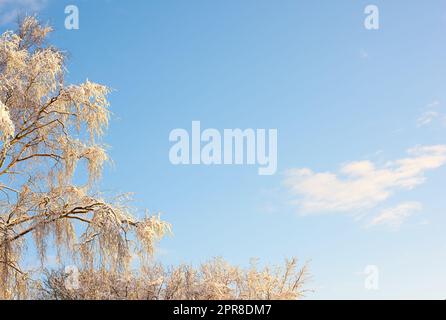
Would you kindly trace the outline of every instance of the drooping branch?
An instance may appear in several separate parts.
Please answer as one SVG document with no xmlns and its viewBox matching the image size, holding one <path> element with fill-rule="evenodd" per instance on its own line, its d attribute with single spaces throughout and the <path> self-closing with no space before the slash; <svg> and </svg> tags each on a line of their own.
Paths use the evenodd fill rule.
<svg viewBox="0 0 446 320">
<path fill-rule="evenodd" d="M 100 259 L 108 261 L 108 267 L 127 264 L 132 252 L 152 254 L 154 245 L 171 227 L 157 216 L 150 216 L 138 221 L 123 201 L 108 201 L 98 196 L 97 181 L 108 158 L 105 148 L 98 143 L 108 124 L 110 114 L 107 96 L 111 91 L 106 87 L 89 81 L 78 85 L 68 85 L 64 83 L 66 55 L 56 48 L 43 45 L 51 28 L 44 26 L 34 17 L 26 17 L 16 32 L 8 31 L 0 36 L 0 234 L 0 262 L 0 274 L 4 281 L 0 288 L 0 298 L 9 297 L 16 287 L 20 287 L 21 278 L 13 276 L 17 270 L 22 270 L 20 263 L 25 244 L 31 242 L 36 248 L 42 261 L 46 256 L 46 247 L 52 244 L 58 251 L 61 246 L 74 255 L 83 255 L 88 263 Z M 86 185 L 76 185 L 73 181 L 74 174 L 84 174 L 89 177 Z M 86 171 L 75 169 L 82 160 L 88 162 Z M 56 240 L 48 244 L 50 237 Z M 81 250 L 77 250 L 76 246 L 81 246 Z"/>
</svg>

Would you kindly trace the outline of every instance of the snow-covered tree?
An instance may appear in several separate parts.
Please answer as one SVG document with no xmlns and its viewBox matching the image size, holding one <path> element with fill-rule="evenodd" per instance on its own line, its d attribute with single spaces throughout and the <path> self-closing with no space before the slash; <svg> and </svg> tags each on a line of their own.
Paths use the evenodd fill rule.
<svg viewBox="0 0 446 320">
<path fill-rule="evenodd" d="M 100 143 L 100 138 L 108 124 L 110 114 L 107 96 L 110 90 L 105 86 L 88 81 L 79 85 L 68 84 L 64 81 L 66 59 L 62 51 L 45 43 L 52 28 L 43 25 L 34 17 L 26 17 L 20 24 L 18 30 L 5 32 L 0 37 L 0 298 L 19 298 L 25 295 L 28 276 L 21 263 L 25 250 L 31 246 L 36 247 L 43 265 L 47 256 L 48 247 L 53 246 L 57 252 L 57 259 L 62 260 L 67 256 L 79 262 L 84 269 L 105 269 L 124 272 L 128 269 L 130 260 L 136 253 L 147 256 L 152 253 L 155 242 L 171 228 L 157 216 L 148 216 L 140 221 L 135 218 L 120 197 L 115 201 L 106 201 L 96 189 L 96 182 L 108 157 L 105 149 Z M 88 177 L 82 185 L 74 184 L 73 175 L 88 170 Z M 77 165 L 85 161 L 87 170 L 76 170 Z"/>
</svg>

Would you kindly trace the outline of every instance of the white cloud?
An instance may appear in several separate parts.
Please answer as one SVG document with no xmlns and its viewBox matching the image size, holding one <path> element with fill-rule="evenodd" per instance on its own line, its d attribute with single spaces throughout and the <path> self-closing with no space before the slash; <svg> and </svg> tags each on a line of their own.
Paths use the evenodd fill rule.
<svg viewBox="0 0 446 320">
<path fill-rule="evenodd" d="M 440 120 L 444 123 L 446 124 L 446 114 L 442 112 L 441 112 L 436 108 L 440 106 L 440 101 L 436 100 L 424 107 L 424 111 L 417 120 L 417 127 L 422 127 L 430 124 L 434 121 L 436 120 Z"/>
<path fill-rule="evenodd" d="M 417 126 L 420 127 L 426 126 L 439 117 L 440 117 L 440 113 L 435 111 L 425 111 L 417 120 Z"/>
<path fill-rule="evenodd" d="M 377 216 L 372 219 L 369 225 L 371 226 L 384 225 L 394 228 L 399 228 L 404 221 L 405 220 L 416 212 L 422 210 L 422 204 L 418 202 L 405 202 L 395 207 L 382 210 Z"/>
<path fill-rule="evenodd" d="M 398 190 L 410 190 L 425 182 L 425 172 L 436 169 L 446 164 L 446 145 L 436 145 L 434 146 L 419 146 L 408 150 L 409 157 L 387 162 L 384 166 L 379 166 L 370 161 L 360 161 L 347 163 L 341 167 L 338 173 L 327 172 L 317 173 L 307 168 L 289 170 L 286 174 L 285 184 L 298 199 L 295 201 L 302 213 L 344 212 L 363 213 L 361 211 L 373 208 L 386 200 Z"/>
<path fill-rule="evenodd" d="M 434 101 L 430 103 L 425 107 L 430 108 L 434 108 L 440 106 L 441 103 L 439 102 L 441 101 L 435 100 Z"/>
<path fill-rule="evenodd" d="M 32 14 L 39 11 L 44 8 L 48 0 L 0 0 L 0 25 L 8 24 L 15 21 L 20 15 L 27 14 Z"/>
</svg>

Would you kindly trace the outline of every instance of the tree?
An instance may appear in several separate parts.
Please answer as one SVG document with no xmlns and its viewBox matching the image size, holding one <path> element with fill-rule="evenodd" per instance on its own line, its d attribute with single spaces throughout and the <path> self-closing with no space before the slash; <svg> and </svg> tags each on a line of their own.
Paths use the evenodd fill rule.
<svg viewBox="0 0 446 320">
<path fill-rule="evenodd" d="M 51 28 L 43 25 L 34 17 L 26 17 L 15 32 L 9 31 L 0 36 L 0 299 L 44 298 L 50 299 L 296 299 L 302 295 L 307 272 L 305 266 L 298 272 L 295 260 L 289 261 L 284 269 L 274 271 L 267 268 L 258 272 L 255 267 L 245 270 L 231 266 L 221 260 L 214 260 L 196 269 L 189 266 L 179 266 L 168 270 L 150 261 L 157 242 L 172 228 L 157 215 L 147 215 L 138 221 L 127 206 L 127 198 L 124 194 L 108 202 L 99 191 L 97 183 L 109 156 L 100 141 L 110 117 L 108 98 L 110 90 L 105 86 L 88 81 L 78 85 L 68 84 L 64 81 L 66 58 L 61 50 L 45 43 Z M 48 271 L 43 284 L 41 272 L 35 282 L 23 265 L 23 256 L 30 246 L 37 249 L 43 271 L 50 249 L 56 251 L 57 260 L 61 266 L 67 261 L 74 261 L 80 270 L 81 288 L 74 291 L 64 286 L 65 274 L 59 271 Z M 139 257 L 139 271 L 131 270 L 131 259 Z M 84 183 L 75 183 L 84 174 Z"/>
<path fill-rule="evenodd" d="M 38 288 L 37 295 L 38 299 L 53 300 L 175 300 L 292 300 L 301 298 L 305 292 L 304 285 L 308 275 L 306 266 L 298 270 L 296 259 L 287 260 L 284 267 L 268 268 L 259 269 L 253 261 L 249 270 L 235 267 L 220 259 L 214 259 L 197 268 L 187 265 L 182 265 L 167 269 L 158 263 L 145 266 L 137 273 L 132 273 L 124 275 L 114 272 L 107 271 L 81 272 L 79 278 L 79 290 L 72 290 L 65 285 L 68 277 L 64 270 L 47 272 L 42 286 Z"/>
<path fill-rule="evenodd" d="M 105 86 L 88 81 L 79 85 L 65 84 L 65 54 L 53 46 L 44 45 L 51 28 L 43 25 L 34 17 L 25 17 L 16 32 L 5 32 L 0 38 L 0 129 L 1 133 L 0 172 L 0 298 L 20 298 L 26 293 L 27 275 L 21 266 L 21 258 L 27 243 L 33 242 L 38 251 L 42 264 L 47 256 L 48 241 L 53 237 L 59 261 L 66 252 L 88 269 L 101 268 L 125 272 L 128 268 L 132 253 L 152 254 L 154 243 L 171 228 L 157 216 L 148 216 L 142 220 L 135 219 L 120 197 L 111 203 L 101 198 L 95 190 L 95 183 L 100 176 L 104 164 L 108 159 L 106 151 L 98 141 L 107 126 L 110 114 L 107 97 L 110 90 Z M 73 180 L 77 165 L 85 161 L 89 179 L 84 185 L 76 185 Z"/>
</svg>

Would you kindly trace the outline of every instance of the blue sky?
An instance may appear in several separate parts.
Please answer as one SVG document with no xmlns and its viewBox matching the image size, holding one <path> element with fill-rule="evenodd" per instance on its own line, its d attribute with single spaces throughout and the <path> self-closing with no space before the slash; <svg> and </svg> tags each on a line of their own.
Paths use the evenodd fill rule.
<svg viewBox="0 0 446 320">
<path fill-rule="evenodd" d="M 267 0 L 225 1 L 123 1 L 111 0 L 79 1 L 29 0 L 14 4 L 0 0 L 2 31 L 9 26 L 7 16 L 15 5 L 26 11 L 39 11 L 40 17 L 55 26 L 51 41 L 70 53 L 68 81 L 81 82 L 88 79 L 108 85 L 115 90 L 110 97 L 113 119 L 104 142 L 108 144 L 115 165 L 106 169 L 101 188 L 110 193 L 131 191 L 135 193 L 135 206 L 159 212 L 173 225 L 174 235 L 162 241 L 157 259 L 168 264 L 201 262 L 219 255 L 234 264 L 247 265 L 251 257 L 259 258 L 261 263 L 278 264 L 286 257 L 297 256 L 302 262 L 309 260 L 313 279 L 308 286 L 315 291 L 307 296 L 312 299 L 446 298 L 446 222 L 444 188 L 446 176 L 446 63 L 444 35 L 446 28 L 446 5 L 443 0 L 419 1 L 373 1 L 380 8 L 380 30 L 364 29 L 364 8 L 373 2 L 348 0 L 328 1 Z M 258 176 L 257 168 L 246 166 L 173 166 L 169 161 L 169 132 L 176 128 L 190 129 L 193 120 L 199 120 L 204 128 L 276 128 L 278 132 L 278 173 L 273 176 Z M 80 13 L 80 30 L 66 30 L 64 8 L 69 4 L 78 5 Z M 363 271 L 369 264 L 379 267 L 379 290 L 365 290 Z"/>
</svg>

